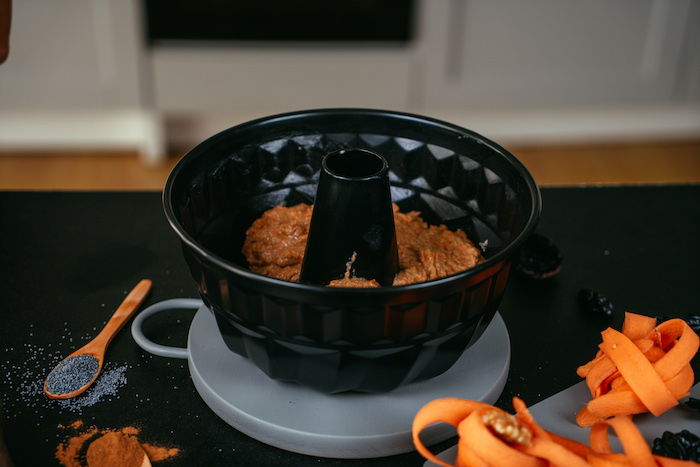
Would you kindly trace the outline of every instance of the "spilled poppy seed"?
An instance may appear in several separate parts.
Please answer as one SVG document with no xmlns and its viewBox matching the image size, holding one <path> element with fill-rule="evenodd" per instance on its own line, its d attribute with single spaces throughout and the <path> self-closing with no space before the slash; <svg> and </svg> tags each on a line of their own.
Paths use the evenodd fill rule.
<svg viewBox="0 0 700 467">
<path fill-rule="evenodd" d="M 63 341 L 39 345 L 31 342 L 24 343 L 20 346 L 0 349 L 0 353 L 8 356 L 0 361 L 0 376 L 5 384 L 0 385 L 0 393 L 6 418 L 16 418 L 25 412 L 37 415 L 37 425 L 41 424 L 46 410 L 57 410 L 60 415 L 69 412 L 83 414 L 85 409 L 101 402 L 110 401 L 120 398 L 119 389 L 127 384 L 127 371 L 133 366 L 127 365 L 118 365 L 113 362 L 105 362 L 101 372 L 94 384 L 78 397 L 67 399 L 48 399 L 44 393 L 44 386 L 50 369 L 55 368 L 73 349 L 63 349 L 64 345 L 68 342 L 67 336 L 72 335 L 66 328 Z M 91 336 L 84 336 L 73 339 L 79 341 L 89 341 Z"/>
</svg>

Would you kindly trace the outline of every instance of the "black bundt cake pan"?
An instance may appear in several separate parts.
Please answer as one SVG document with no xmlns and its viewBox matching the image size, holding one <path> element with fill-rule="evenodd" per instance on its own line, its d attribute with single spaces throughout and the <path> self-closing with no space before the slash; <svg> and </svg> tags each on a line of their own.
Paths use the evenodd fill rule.
<svg viewBox="0 0 700 467">
<path fill-rule="evenodd" d="M 363 109 L 321 109 L 277 115 L 241 124 L 211 137 L 188 152 L 173 169 L 164 188 L 164 209 L 169 222 L 181 240 L 184 256 L 204 302 L 214 314 L 227 347 L 250 360 L 273 379 L 300 383 L 326 393 L 346 391 L 385 392 L 414 381 L 434 377 L 447 370 L 484 330 L 498 309 L 517 250 L 535 228 L 541 211 L 541 197 L 533 178 L 522 164 L 502 147 L 468 130 L 430 118 L 397 112 Z M 247 228 L 265 211 L 277 205 L 313 204 L 321 161 L 326 154 L 344 148 L 366 149 L 382 155 L 388 161 L 392 200 L 404 212 L 418 210 L 426 222 L 463 230 L 474 243 L 482 246 L 485 262 L 471 269 L 440 279 L 411 285 L 373 289 L 343 289 L 282 281 L 249 271 L 241 251 Z"/>
</svg>

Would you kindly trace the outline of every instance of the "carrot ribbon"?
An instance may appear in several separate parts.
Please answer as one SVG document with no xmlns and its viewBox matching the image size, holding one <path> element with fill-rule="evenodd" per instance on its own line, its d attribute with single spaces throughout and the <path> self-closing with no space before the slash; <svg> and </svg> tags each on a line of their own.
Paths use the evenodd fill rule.
<svg viewBox="0 0 700 467">
<path fill-rule="evenodd" d="M 522 400 L 516 397 L 512 400 L 516 411 L 515 417 L 496 407 L 479 402 L 452 398 L 438 399 L 430 402 L 421 408 L 414 419 L 412 433 L 415 447 L 425 458 L 443 467 L 490 467 L 501 466 L 544 467 L 551 466 L 570 467 L 599 466 L 603 467 L 624 466 L 634 467 L 681 466 L 698 465 L 690 461 L 682 461 L 654 455 L 630 416 L 615 416 L 591 427 L 589 441 L 590 446 L 549 432 L 537 424 Z M 420 437 L 421 432 L 429 426 L 441 422 L 456 426 L 459 438 L 455 466 L 439 458 L 424 445 Z M 625 453 L 612 453 L 608 436 L 608 427 L 613 427 Z"/>
<path fill-rule="evenodd" d="M 688 395 L 694 381 L 694 375 L 690 362 L 700 347 L 700 338 L 683 319 L 671 319 L 657 326 L 654 318 L 626 312 L 621 333 L 609 327 L 601 333 L 603 341 L 595 358 L 578 368 L 577 373 L 584 378 L 593 398 L 577 415 L 576 420 L 581 427 L 588 427 L 618 415 L 629 415 L 648 412 L 658 416 L 678 404 L 678 400 Z"/>
<path fill-rule="evenodd" d="M 479 402 L 453 398 L 437 399 L 427 404 L 415 415 L 412 434 L 414 444 L 421 455 L 442 467 L 454 467 L 433 454 L 420 439 L 421 432 L 429 426 L 441 422 L 455 426 L 459 437 L 456 467 L 485 467 L 501 465 L 542 467 L 549 466 L 575 467 L 589 465 L 602 467 L 625 466 L 656 467 L 672 467 L 698 464 L 654 455 L 632 420 L 632 414 L 650 412 L 657 416 L 678 404 L 678 400 L 686 396 L 694 381 L 694 375 L 690 362 L 700 348 L 700 338 L 684 320 L 672 319 L 657 326 L 654 318 L 626 312 L 622 333 L 610 328 L 602 332 L 602 342 L 595 357 L 577 369 L 577 374 L 585 379 L 593 399 L 577 414 L 576 421 L 582 427 L 590 427 L 589 446 L 545 430 L 537 424 L 522 400 L 514 397 L 515 416 L 493 406 Z M 613 427 L 625 453 L 613 453 L 608 438 L 608 427 Z"/>
</svg>

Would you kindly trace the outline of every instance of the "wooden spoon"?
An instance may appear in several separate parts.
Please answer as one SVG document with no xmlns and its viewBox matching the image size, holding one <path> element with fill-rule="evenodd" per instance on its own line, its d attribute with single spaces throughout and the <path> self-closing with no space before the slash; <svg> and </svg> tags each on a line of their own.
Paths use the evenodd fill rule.
<svg viewBox="0 0 700 467">
<path fill-rule="evenodd" d="M 102 368 L 106 349 L 113 338 L 133 315 L 144 301 L 150 290 L 152 284 L 150 280 L 144 279 L 130 292 L 100 333 L 90 342 L 67 357 L 52 370 L 44 384 L 44 392 L 51 399 L 66 399 L 74 397 L 85 391 L 96 379 Z"/>
</svg>

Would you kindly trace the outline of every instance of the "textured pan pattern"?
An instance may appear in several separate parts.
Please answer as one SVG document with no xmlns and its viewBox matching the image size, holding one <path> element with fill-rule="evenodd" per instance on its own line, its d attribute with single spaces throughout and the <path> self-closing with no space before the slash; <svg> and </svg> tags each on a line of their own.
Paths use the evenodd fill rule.
<svg viewBox="0 0 700 467">
<path fill-rule="evenodd" d="M 539 195 L 528 173 L 501 148 L 471 133 L 393 114 L 321 111 L 226 131 L 195 148 L 174 172 L 166 188 L 166 213 L 171 199 L 175 225 L 187 235 L 182 250 L 204 300 L 215 313 L 224 338 L 232 350 L 249 358 L 272 378 L 303 383 L 325 392 L 352 390 L 375 392 L 390 390 L 413 380 L 435 376 L 449 368 L 464 350 L 479 337 L 496 312 L 507 283 L 515 240 L 532 231 L 539 209 Z M 417 210 L 428 223 L 463 229 L 474 242 L 483 245 L 486 262 L 470 271 L 427 283 L 374 290 L 350 291 L 286 283 L 249 272 L 240 251 L 247 227 L 267 209 L 282 204 L 313 203 L 321 160 L 330 151 L 350 147 L 368 149 L 383 155 L 389 163 L 393 200 L 404 211 Z M 335 127 L 354 128 L 355 132 L 337 132 Z"/>
</svg>

